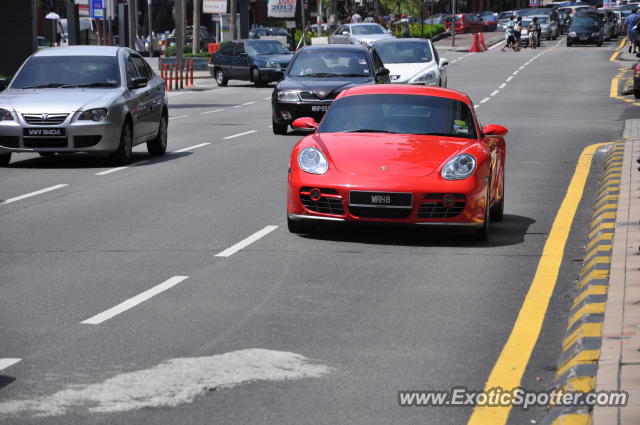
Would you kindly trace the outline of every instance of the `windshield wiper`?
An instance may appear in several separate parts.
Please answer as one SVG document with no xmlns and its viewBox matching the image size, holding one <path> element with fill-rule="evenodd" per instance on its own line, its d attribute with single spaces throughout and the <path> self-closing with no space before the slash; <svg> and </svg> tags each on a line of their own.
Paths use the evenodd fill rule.
<svg viewBox="0 0 640 425">
<path fill-rule="evenodd" d="M 22 87 L 22 89 L 26 89 L 43 88 L 56 88 L 60 87 L 64 85 L 63 83 L 49 83 L 47 84 L 36 85 L 26 86 Z"/>
<path fill-rule="evenodd" d="M 350 133 L 385 133 L 398 134 L 397 132 L 384 130 L 374 129 L 357 129 L 355 130 L 350 130 L 345 132 Z"/>
<path fill-rule="evenodd" d="M 351 74 L 333 74 L 342 77 L 368 77 L 368 75 L 358 74 L 353 73 Z"/>
<path fill-rule="evenodd" d="M 339 74 L 331 73 L 312 73 L 308 74 L 304 74 L 299 77 L 310 77 L 315 78 L 330 77 L 339 76 Z"/>
<path fill-rule="evenodd" d="M 95 83 L 79 84 L 73 84 L 63 85 L 59 87 L 61 88 L 68 88 L 89 87 L 114 87 L 118 86 L 114 83 L 100 82 L 93 82 Z"/>
</svg>

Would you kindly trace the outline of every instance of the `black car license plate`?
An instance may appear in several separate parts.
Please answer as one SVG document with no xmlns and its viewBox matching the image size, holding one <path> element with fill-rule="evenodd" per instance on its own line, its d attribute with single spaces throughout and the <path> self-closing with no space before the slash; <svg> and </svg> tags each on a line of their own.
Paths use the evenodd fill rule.
<svg viewBox="0 0 640 425">
<path fill-rule="evenodd" d="M 26 128 L 22 130 L 25 137 L 65 137 L 66 133 L 64 128 Z"/>
<path fill-rule="evenodd" d="M 580 34 L 579 37 L 580 40 L 587 40 L 589 39 L 589 35 L 585 34 Z"/>
<path fill-rule="evenodd" d="M 375 207 L 384 208 L 412 208 L 412 193 L 388 192 L 376 192 L 352 191 L 350 193 L 349 205 L 352 206 Z"/>
<path fill-rule="evenodd" d="M 329 107 L 329 105 L 312 105 L 311 108 L 311 112 L 327 112 Z"/>
</svg>

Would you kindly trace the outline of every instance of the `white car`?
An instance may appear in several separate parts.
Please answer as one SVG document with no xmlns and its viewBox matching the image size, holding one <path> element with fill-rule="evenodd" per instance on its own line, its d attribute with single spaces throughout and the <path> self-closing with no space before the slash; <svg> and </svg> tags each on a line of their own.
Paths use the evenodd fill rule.
<svg viewBox="0 0 640 425">
<path fill-rule="evenodd" d="M 372 47 L 382 60 L 384 67 L 390 70 L 390 77 L 391 83 L 402 84 L 413 84 L 446 87 L 447 83 L 446 67 L 449 63 L 447 59 L 440 58 L 431 41 L 427 39 L 389 39 L 376 41 Z"/>
<path fill-rule="evenodd" d="M 328 43 L 331 44 L 361 44 L 368 47 L 372 45 L 375 41 L 383 39 L 396 39 L 392 34 L 379 24 L 373 23 L 360 23 L 358 24 L 346 24 L 338 27 L 334 33 L 329 36 Z"/>
</svg>

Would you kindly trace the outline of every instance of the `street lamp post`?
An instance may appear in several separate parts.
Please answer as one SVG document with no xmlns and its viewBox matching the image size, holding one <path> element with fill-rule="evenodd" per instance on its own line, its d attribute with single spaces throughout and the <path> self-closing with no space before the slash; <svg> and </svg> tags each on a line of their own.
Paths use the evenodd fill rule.
<svg viewBox="0 0 640 425">
<path fill-rule="evenodd" d="M 451 47 L 455 46 L 455 34 L 456 36 L 455 29 L 455 18 L 456 4 L 456 0 L 452 0 L 452 20 L 451 24 L 452 38 L 452 42 Z"/>
<path fill-rule="evenodd" d="M 152 0 L 148 0 L 147 6 L 148 6 L 147 12 L 148 14 L 149 37 L 149 53 L 150 57 L 153 57 L 154 53 L 153 33 L 152 18 Z"/>
</svg>

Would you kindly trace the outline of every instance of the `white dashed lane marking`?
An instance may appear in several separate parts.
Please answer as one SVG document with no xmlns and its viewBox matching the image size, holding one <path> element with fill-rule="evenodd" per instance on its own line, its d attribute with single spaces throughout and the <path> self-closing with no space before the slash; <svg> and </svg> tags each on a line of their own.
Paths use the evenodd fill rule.
<svg viewBox="0 0 640 425">
<path fill-rule="evenodd" d="M 269 225 L 241 241 L 219 253 L 214 256 L 219 257 L 229 257 L 244 248 L 248 246 L 262 238 L 272 232 L 279 227 L 275 225 Z"/>
<path fill-rule="evenodd" d="M 184 118 L 190 116 L 188 115 L 182 115 L 180 116 L 170 117 L 169 120 L 172 120 Z"/>
<path fill-rule="evenodd" d="M 110 169 L 100 172 L 94 174 L 97 176 L 101 176 L 106 175 L 123 170 L 139 165 L 144 164 L 150 162 L 150 160 L 142 160 L 144 161 L 139 161 L 127 166 L 123 166 Z"/>
<path fill-rule="evenodd" d="M 59 189 L 68 186 L 68 184 L 60 184 L 52 186 L 43 189 L 32 192 L 22 195 L 7 199 L 3 201 L 0 201 L 0 205 L 4 205 L 8 204 L 28 198 L 32 197 Z"/>
<path fill-rule="evenodd" d="M 248 131 L 225 137 L 224 136 L 223 140 L 227 140 L 239 137 L 257 132 L 257 130 L 251 130 L 249 131 Z"/>
<path fill-rule="evenodd" d="M 0 371 L 1 371 L 21 361 L 21 359 L 19 358 L 0 358 Z"/>
<path fill-rule="evenodd" d="M 216 109 L 214 110 L 206 111 L 199 113 L 202 114 L 209 114 L 223 111 L 225 109 Z"/>
<path fill-rule="evenodd" d="M 83 324 L 90 324 L 95 325 L 100 324 L 132 308 L 169 289 L 190 277 L 188 276 L 174 276 L 166 281 L 135 296 L 107 310 L 81 322 Z"/>
<path fill-rule="evenodd" d="M 206 142 L 200 144 L 184 148 L 174 151 L 172 152 L 175 153 L 179 153 L 194 150 L 198 148 L 206 146 L 212 144 L 208 142 Z"/>
</svg>

